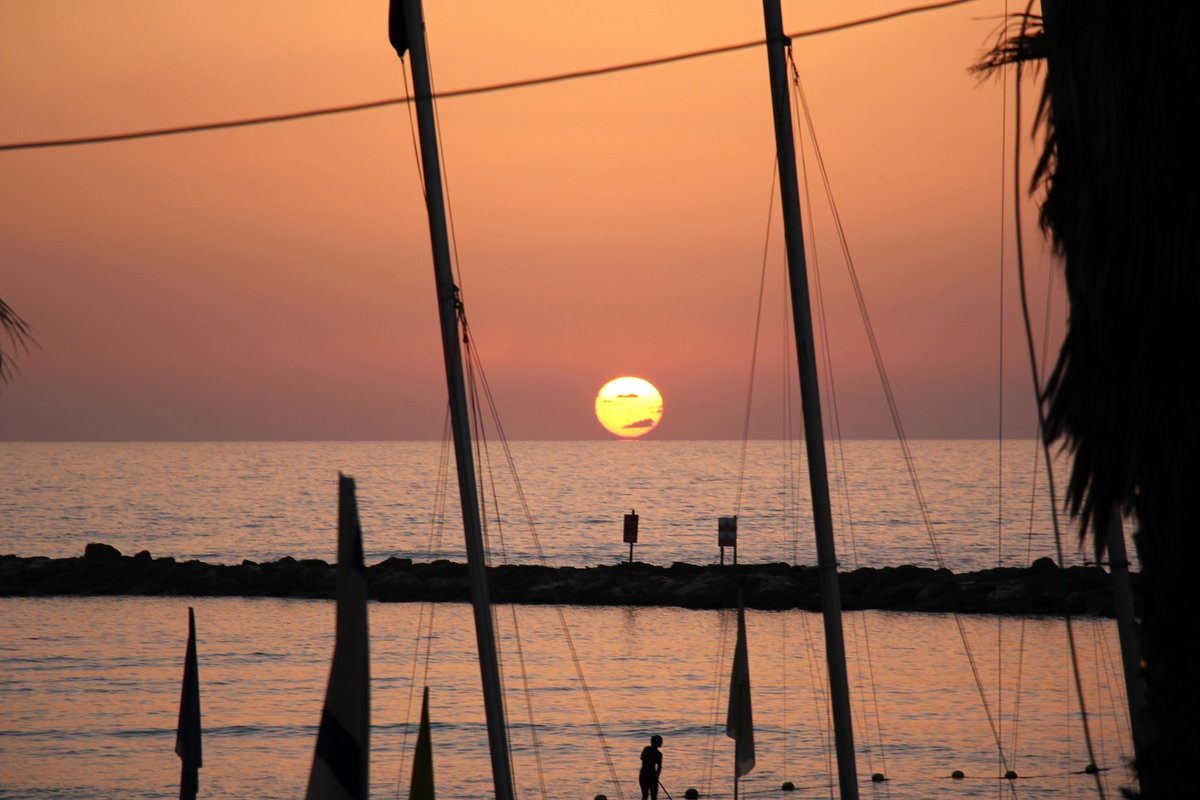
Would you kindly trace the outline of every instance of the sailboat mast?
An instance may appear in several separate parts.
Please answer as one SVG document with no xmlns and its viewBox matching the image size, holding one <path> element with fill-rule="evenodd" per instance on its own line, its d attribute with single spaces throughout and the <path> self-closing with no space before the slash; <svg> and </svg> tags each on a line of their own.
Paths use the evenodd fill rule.
<svg viewBox="0 0 1200 800">
<path fill-rule="evenodd" d="M 458 288 L 453 282 L 435 122 L 425 40 L 425 28 L 420 0 L 403 0 L 403 12 L 413 79 L 428 217 L 430 229 L 441 331 L 448 388 L 471 593 L 496 800 L 512 800 L 513 792 L 506 724 L 488 586 L 465 385 L 459 336 L 458 314 L 460 307 Z"/>
<path fill-rule="evenodd" d="M 824 619 L 824 626 L 841 800 L 858 800 L 858 787 L 846 665 L 839 580 L 833 534 L 826 461 L 801 218 L 791 117 L 791 108 L 784 49 L 788 42 L 783 32 L 780 0 L 763 0 L 782 209 L 784 216 L 785 239 L 799 372 L 806 447 Z"/>
<path fill-rule="evenodd" d="M 1110 515 L 1106 538 L 1119 642 L 1122 658 L 1123 669 L 1135 762 L 1140 758 L 1140 751 L 1145 741 L 1144 722 L 1144 712 L 1145 702 L 1140 672 L 1141 652 L 1135 617 L 1134 603 L 1122 520 L 1121 509 L 1116 505 Z"/>
</svg>

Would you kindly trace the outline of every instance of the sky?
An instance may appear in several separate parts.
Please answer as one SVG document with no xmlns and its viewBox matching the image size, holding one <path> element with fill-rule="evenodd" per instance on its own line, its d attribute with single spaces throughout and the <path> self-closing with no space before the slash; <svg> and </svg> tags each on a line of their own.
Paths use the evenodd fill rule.
<svg viewBox="0 0 1200 800">
<path fill-rule="evenodd" d="M 19 375 L 0 391 L 0 441 L 432 439 L 441 436 L 446 402 L 427 225 L 408 108 L 393 107 L 277 125 L 82 147 L 0 153 L 0 296 L 30 323 L 38 345 L 18 358 Z M 789 370 L 780 208 L 772 202 L 774 149 L 765 49 L 752 49 L 607 76 L 444 100 L 438 110 L 465 309 L 508 437 L 516 439 L 610 439 L 593 414 L 597 389 L 620 374 L 646 377 L 663 392 L 664 418 L 647 439 L 735 439 L 743 436 L 761 271 L 768 266 L 749 432 L 757 438 L 780 436 L 796 396 Z M 980 2 L 795 41 L 795 57 L 844 229 L 907 434 L 921 439 L 1034 435 L 1033 395 L 1018 302 L 1012 214 L 1013 85 L 967 73 L 997 35 L 1004 2 Z M 405 74 L 386 37 L 387 3 L 112 0 L 6 0 L 0 14 L 0 143 L 100 134 L 265 115 L 404 96 Z M 761 6 L 754 2 L 586 1 L 427 2 L 426 15 L 435 86 L 448 91 L 762 39 Z M 812 226 L 823 296 L 837 417 L 826 432 L 850 438 L 889 438 L 892 428 L 807 140 Z M 1037 353 L 1055 353 L 1064 322 L 1061 280 L 1036 225 L 1036 203 L 1025 195 L 1038 145 L 1030 134 L 1039 76 L 1024 82 L 1021 201 Z M 793 33 L 901 8 L 901 1 L 783 2 L 784 28 Z"/>
</svg>

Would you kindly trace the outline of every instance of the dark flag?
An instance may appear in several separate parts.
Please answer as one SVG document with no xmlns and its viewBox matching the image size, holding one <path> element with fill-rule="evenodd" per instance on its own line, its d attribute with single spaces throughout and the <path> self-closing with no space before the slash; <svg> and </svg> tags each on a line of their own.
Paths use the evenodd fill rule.
<svg viewBox="0 0 1200 800">
<path fill-rule="evenodd" d="M 369 667 L 366 575 L 363 560 L 362 541 L 353 479 L 339 474 L 339 498 L 336 633 L 334 653 L 306 796 L 307 800 L 366 800 L 368 792 L 369 740 Z"/>
<path fill-rule="evenodd" d="M 400 58 L 403 58 L 408 48 L 407 30 L 403 5 L 403 0 L 391 0 L 389 7 L 389 18 L 388 22 L 390 42 Z"/>
<path fill-rule="evenodd" d="M 414 759 L 410 789 L 409 800 L 435 800 L 434 780 L 429 716 L 429 688 L 425 687 L 424 692 L 420 726 L 414 754 Z"/>
<path fill-rule="evenodd" d="M 727 735 L 735 740 L 735 780 L 749 773 L 756 766 L 752 716 L 750 681 L 744 611 L 741 592 L 739 590 L 738 624 L 737 637 L 731 679 L 726 730 Z"/>
<path fill-rule="evenodd" d="M 175 751 L 182 761 L 181 771 L 180 800 L 195 800 L 198 790 L 198 771 L 202 766 L 201 718 L 194 611 L 190 606 L 188 612 L 189 628 L 182 685 Z"/>
</svg>

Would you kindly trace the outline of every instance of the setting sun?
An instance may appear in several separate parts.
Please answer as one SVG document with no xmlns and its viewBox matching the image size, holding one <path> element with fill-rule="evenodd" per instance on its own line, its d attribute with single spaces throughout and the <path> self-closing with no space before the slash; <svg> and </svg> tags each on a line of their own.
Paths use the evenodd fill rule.
<svg viewBox="0 0 1200 800">
<path fill-rule="evenodd" d="M 611 380 L 600 389 L 595 399 L 595 410 L 597 418 L 603 427 L 612 433 L 624 438 L 636 438 L 647 434 L 659 424 L 663 411 L 663 398 L 658 389 L 646 380 L 640 378 L 626 376 Z"/>
</svg>

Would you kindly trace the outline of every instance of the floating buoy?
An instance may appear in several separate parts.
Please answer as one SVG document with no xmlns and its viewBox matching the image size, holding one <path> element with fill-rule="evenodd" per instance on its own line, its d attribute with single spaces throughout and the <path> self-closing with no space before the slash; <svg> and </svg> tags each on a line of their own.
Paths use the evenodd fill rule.
<svg viewBox="0 0 1200 800">
<path fill-rule="evenodd" d="M 872 782 L 878 783 L 887 781 L 887 779 L 883 773 L 876 772 L 872 774 L 871 778 Z"/>
<path fill-rule="evenodd" d="M 793 782 L 789 781 L 785 781 L 781 787 L 781 791 L 790 792 L 795 790 L 795 786 Z"/>
<path fill-rule="evenodd" d="M 1004 778 L 1008 780 L 1014 780 L 1018 778 L 1017 772 L 1011 769 L 1005 772 Z"/>
<path fill-rule="evenodd" d="M 1099 768 L 1093 763 L 1089 763 L 1085 768 L 1084 772 L 1087 774 L 1096 774 L 1099 772 Z"/>
<path fill-rule="evenodd" d="M 965 778 L 964 771 L 955 769 L 951 774 L 950 778 L 957 780 L 961 780 Z"/>
<path fill-rule="evenodd" d="M 684 796 L 687 800 L 698 800 L 699 796 L 699 793 L 697 789 L 692 786 L 685 791 Z"/>
</svg>

